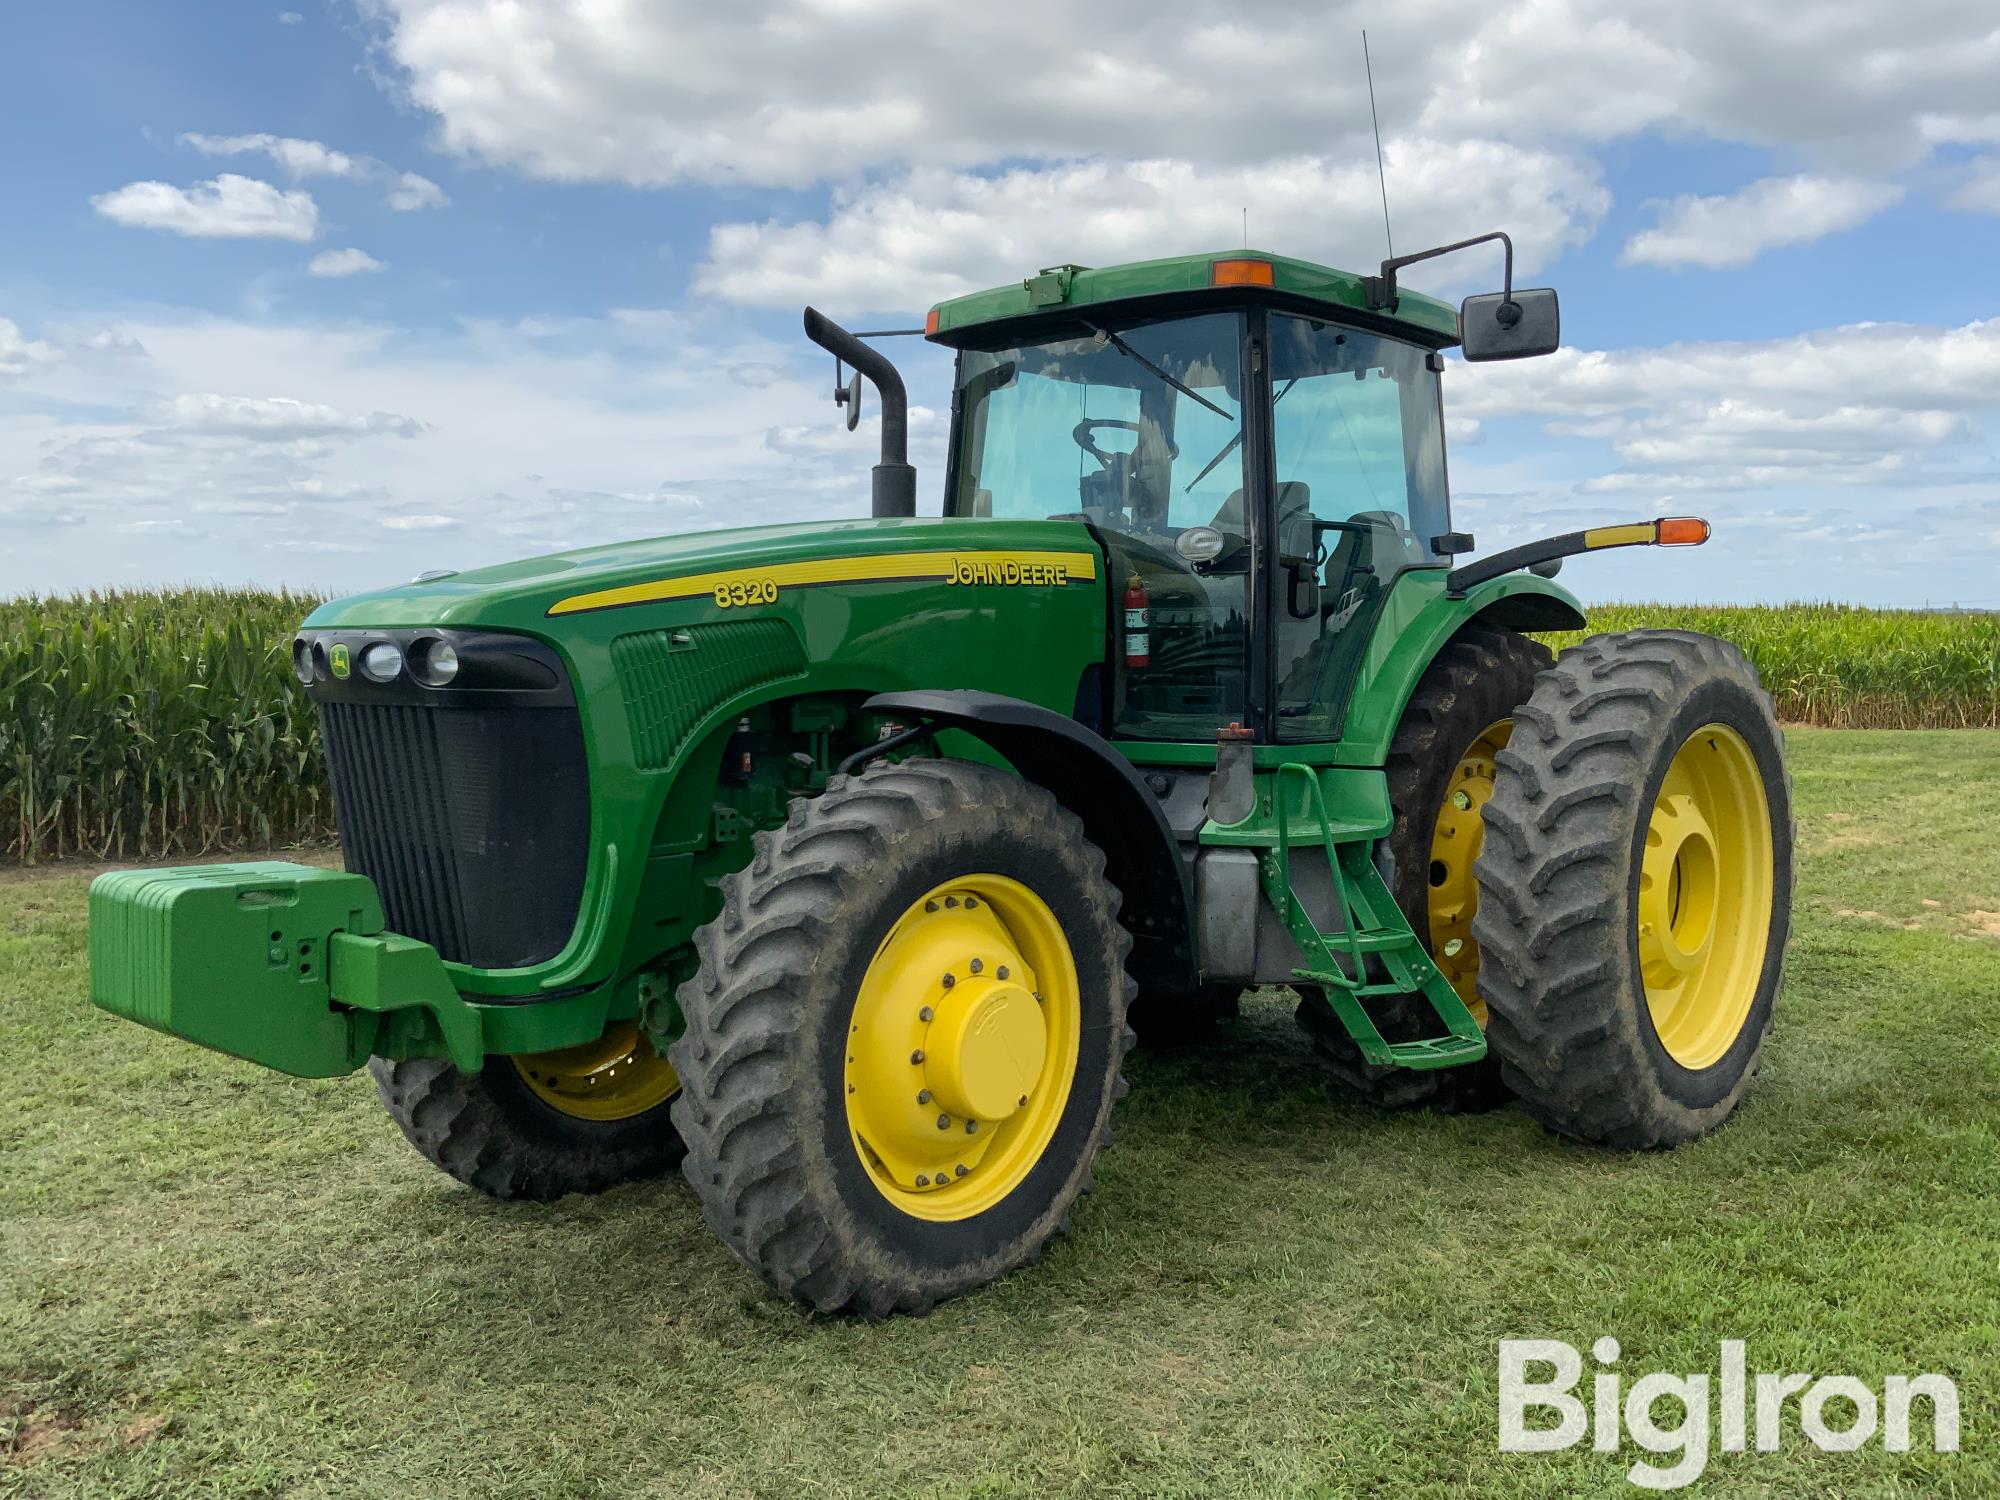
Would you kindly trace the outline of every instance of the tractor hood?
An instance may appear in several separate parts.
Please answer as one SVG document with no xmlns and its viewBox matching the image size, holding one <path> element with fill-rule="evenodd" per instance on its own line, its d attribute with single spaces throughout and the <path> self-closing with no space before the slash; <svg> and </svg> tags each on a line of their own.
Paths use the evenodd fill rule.
<svg viewBox="0 0 2000 1500">
<path fill-rule="evenodd" d="M 1016 551 L 1098 552 L 1096 542 L 1081 523 L 920 517 L 842 520 L 698 532 L 601 546 L 468 571 L 330 601 L 312 613 L 306 626 L 387 629 L 451 626 L 525 630 L 543 635 L 566 614 L 642 600 L 628 597 L 653 585 L 724 571 L 893 554 Z"/>
</svg>

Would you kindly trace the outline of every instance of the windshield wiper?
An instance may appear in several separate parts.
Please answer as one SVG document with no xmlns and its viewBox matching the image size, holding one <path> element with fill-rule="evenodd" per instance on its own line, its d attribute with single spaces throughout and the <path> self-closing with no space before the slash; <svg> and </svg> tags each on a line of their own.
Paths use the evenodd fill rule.
<svg viewBox="0 0 2000 1500">
<path fill-rule="evenodd" d="M 1240 429 L 1184 487 L 1184 494 L 1188 493 L 1242 443 L 1242 434 Z M 1302 377 L 1294 376 L 1273 397 L 1273 408 L 1295 386 Z"/>
<path fill-rule="evenodd" d="M 1180 381 L 1134 349 L 1118 335 L 1098 325 L 1086 323 L 1099 338 L 1108 342 L 1121 353 L 1139 363 L 1178 392 L 1190 398 L 1226 420 L 1232 419 L 1230 414 Z"/>
</svg>

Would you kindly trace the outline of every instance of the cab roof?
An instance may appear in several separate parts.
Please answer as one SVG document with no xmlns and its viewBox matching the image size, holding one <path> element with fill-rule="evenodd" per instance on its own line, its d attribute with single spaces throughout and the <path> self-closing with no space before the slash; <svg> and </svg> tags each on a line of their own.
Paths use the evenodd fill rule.
<svg viewBox="0 0 2000 1500">
<path fill-rule="evenodd" d="M 1237 249 L 1094 268 L 1072 265 L 1048 268 L 1019 282 L 950 299 L 931 309 L 925 334 L 941 342 L 955 345 L 984 325 L 1054 314 L 1065 308 L 1099 308 L 1111 313 L 1117 305 L 1196 293 L 1267 293 L 1274 302 L 1309 311 L 1315 304 L 1340 321 L 1376 324 L 1438 348 L 1458 341 L 1458 311 L 1451 305 L 1415 292 L 1401 291 L 1394 312 L 1370 311 L 1363 275 L 1257 250 Z"/>
</svg>

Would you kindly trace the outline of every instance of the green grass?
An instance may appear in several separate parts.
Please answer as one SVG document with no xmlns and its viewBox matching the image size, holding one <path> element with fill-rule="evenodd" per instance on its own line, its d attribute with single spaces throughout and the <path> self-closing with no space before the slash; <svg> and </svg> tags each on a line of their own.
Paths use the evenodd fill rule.
<svg viewBox="0 0 2000 1500">
<path fill-rule="evenodd" d="M 1714 1370 L 1720 1338 L 1748 1339 L 1751 1368 L 1882 1376 L 1935 1369 L 1959 1381 L 1966 1429 L 1960 1456 L 1822 1455 L 1796 1438 L 1778 1455 L 1718 1456 L 1694 1493 L 1715 1496 L 2000 1495 L 2000 1024 L 2000 734 L 1803 732 L 1791 736 L 1804 849 L 1796 934 L 1777 1036 L 1745 1109 L 1717 1136 L 1669 1155 L 1619 1156 L 1558 1143 L 1513 1109 L 1471 1119 L 1372 1117 L 1328 1094 L 1278 995 L 1252 1002 L 1225 1051 L 1136 1056 L 1118 1135 L 1070 1236 L 1038 1267 L 917 1322 L 821 1322 L 767 1296 L 709 1234 L 677 1181 L 544 1206 L 492 1204 L 436 1173 L 404 1145 L 362 1080 L 291 1082 L 114 1020 L 84 1003 L 83 873 L 24 874 L 0 884 L 0 1493 L 12 1496 L 1294 1496 L 1617 1495 L 1635 1455 L 1503 1456 L 1496 1451 L 1495 1344 L 1504 1336 L 1619 1337 L 1625 1370 Z"/>
</svg>

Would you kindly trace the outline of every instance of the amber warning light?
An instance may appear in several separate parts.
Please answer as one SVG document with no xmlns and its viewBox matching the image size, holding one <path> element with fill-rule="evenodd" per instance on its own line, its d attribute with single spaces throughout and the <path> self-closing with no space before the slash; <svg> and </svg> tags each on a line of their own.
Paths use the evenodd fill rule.
<svg viewBox="0 0 2000 1500">
<path fill-rule="evenodd" d="M 1219 260 L 1211 264 L 1211 286 L 1253 285 L 1268 287 L 1274 285 L 1274 269 L 1272 263 L 1265 260 L 1244 258 Z"/>
<path fill-rule="evenodd" d="M 1666 546 L 1700 545 L 1710 539 L 1711 529 L 1707 520 L 1696 517 L 1671 517 L 1660 519 L 1657 524 L 1657 544 Z"/>
</svg>

